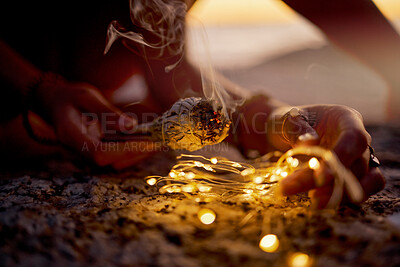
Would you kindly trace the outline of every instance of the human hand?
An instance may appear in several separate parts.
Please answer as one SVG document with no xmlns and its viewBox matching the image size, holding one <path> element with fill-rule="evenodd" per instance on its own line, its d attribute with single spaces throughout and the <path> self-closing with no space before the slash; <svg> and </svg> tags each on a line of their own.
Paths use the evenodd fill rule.
<svg viewBox="0 0 400 267">
<path fill-rule="evenodd" d="M 338 158 L 346 168 L 348 168 L 358 179 L 364 191 L 364 200 L 369 196 L 383 189 L 386 181 L 378 168 L 370 163 L 370 153 L 369 146 L 371 142 L 371 137 L 365 129 L 363 124 L 361 115 L 353 109 L 345 106 L 335 105 L 312 105 L 310 106 L 304 106 L 292 109 L 285 116 L 281 116 L 288 108 L 284 111 L 280 110 L 276 111 L 269 123 L 270 129 L 268 136 L 271 144 L 277 149 L 284 150 L 303 145 L 319 145 L 335 152 Z M 281 181 L 280 183 L 283 195 L 289 195 L 309 191 L 309 195 L 314 207 L 323 208 L 327 205 L 333 190 L 333 182 L 334 178 L 332 172 L 324 162 L 317 170 L 303 169 L 295 172 Z M 315 180 L 324 181 L 322 184 L 315 185 Z M 318 180 L 313 178 L 318 176 Z"/>
<path fill-rule="evenodd" d="M 105 166 L 109 165 L 117 169 L 121 169 L 137 163 L 155 152 L 155 144 L 147 141 L 140 141 L 119 143 L 115 142 L 102 142 L 102 137 L 105 132 L 111 133 L 122 132 L 126 133 L 134 129 L 137 123 L 135 119 L 124 114 L 117 108 L 107 101 L 95 87 L 85 83 L 74 83 L 68 82 L 59 77 L 53 76 L 45 77 L 37 88 L 35 96 L 35 106 L 34 110 L 54 127 L 56 137 L 59 142 L 100 166 Z"/>
</svg>

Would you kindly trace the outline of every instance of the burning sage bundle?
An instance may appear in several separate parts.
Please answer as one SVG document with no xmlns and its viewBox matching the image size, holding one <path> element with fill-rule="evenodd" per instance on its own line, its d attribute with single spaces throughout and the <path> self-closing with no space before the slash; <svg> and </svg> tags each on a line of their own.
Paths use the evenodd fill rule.
<svg viewBox="0 0 400 267">
<path fill-rule="evenodd" d="M 207 145 L 211 145 L 219 143 L 225 139 L 228 135 L 231 122 L 228 116 L 224 114 L 222 107 L 213 100 L 209 100 L 198 97 L 191 97 L 189 98 L 181 99 L 174 103 L 172 107 L 161 116 L 157 118 L 152 122 L 139 125 L 134 134 L 145 134 L 150 135 L 152 140 L 162 142 L 174 150 L 181 149 L 192 151 L 198 150 Z"/>
</svg>

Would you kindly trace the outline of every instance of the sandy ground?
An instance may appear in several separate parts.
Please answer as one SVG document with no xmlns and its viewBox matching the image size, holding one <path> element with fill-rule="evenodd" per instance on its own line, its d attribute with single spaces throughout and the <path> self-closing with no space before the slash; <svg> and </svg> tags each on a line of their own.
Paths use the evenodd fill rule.
<svg viewBox="0 0 400 267">
<path fill-rule="evenodd" d="M 258 203 L 225 199 L 208 203 L 197 203 L 179 194 L 159 195 L 154 187 L 149 187 L 142 178 L 150 174 L 165 174 L 173 163 L 175 155 L 168 153 L 158 155 L 134 169 L 119 174 L 103 170 L 81 171 L 65 163 L 52 162 L 47 169 L 25 170 L 2 172 L 0 184 L 0 265 L 5 266 L 126 266 L 287 266 L 290 256 L 297 251 L 309 254 L 315 266 L 398 266 L 400 262 L 400 129 L 381 126 L 371 127 L 367 128 L 372 135 L 377 155 L 383 164 L 382 169 L 388 179 L 386 189 L 359 206 L 344 206 L 336 212 L 326 211 L 313 211 L 307 198 L 302 195 L 286 200 L 280 204 Z M 260 250 L 258 244 L 261 237 L 268 232 L 276 234 L 282 243 L 276 253 L 267 253 Z M 213 209 L 218 216 L 214 224 L 202 225 L 196 216 L 201 206 Z M 248 213 L 254 214 L 247 223 L 242 222 Z M 224 152 L 232 156 L 238 152 L 232 149 Z"/>
</svg>

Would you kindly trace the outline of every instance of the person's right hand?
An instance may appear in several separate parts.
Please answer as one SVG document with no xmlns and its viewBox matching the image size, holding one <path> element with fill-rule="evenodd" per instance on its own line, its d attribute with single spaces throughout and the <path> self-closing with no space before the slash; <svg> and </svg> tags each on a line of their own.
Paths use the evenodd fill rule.
<svg viewBox="0 0 400 267">
<path fill-rule="evenodd" d="M 95 163 L 100 166 L 112 166 L 116 169 L 121 169 L 134 164 L 153 154 L 156 149 L 156 143 L 145 141 L 125 142 L 121 143 L 115 142 L 101 142 L 103 134 L 107 131 L 111 133 L 132 131 L 138 122 L 131 117 L 127 116 L 105 99 L 97 89 L 89 84 L 83 83 L 72 83 L 59 78 L 51 77 L 45 77 L 37 89 L 35 99 L 38 113 L 54 127 L 55 134 L 59 142 L 84 156 Z"/>
<path fill-rule="evenodd" d="M 277 148 L 282 150 L 286 150 L 292 147 L 318 145 L 330 150 L 334 152 L 343 165 L 351 171 L 359 181 L 361 186 L 364 191 L 364 201 L 371 195 L 376 193 L 383 189 L 386 181 L 378 167 L 370 164 L 370 153 L 369 146 L 371 143 L 371 137 L 366 130 L 363 123 L 361 114 L 352 108 L 340 105 L 310 105 L 298 107 L 293 109 L 297 115 L 287 117 L 287 119 L 278 112 L 271 121 L 277 125 L 268 137 L 272 144 Z M 283 195 L 291 195 L 308 191 L 312 201 L 316 208 L 324 208 L 330 199 L 333 189 L 334 182 L 331 170 L 322 162 L 321 167 L 314 171 L 309 169 L 303 169 L 295 172 L 281 181 L 281 187 Z M 316 180 L 322 181 L 322 184 L 316 184 Z M 314 179 L 314 176 L 318 177 L 321 179 Z"/>
</svg>

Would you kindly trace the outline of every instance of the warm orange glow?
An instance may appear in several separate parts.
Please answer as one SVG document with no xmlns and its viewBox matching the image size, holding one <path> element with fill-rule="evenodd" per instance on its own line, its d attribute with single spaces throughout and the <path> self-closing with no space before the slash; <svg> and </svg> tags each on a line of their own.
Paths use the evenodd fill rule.
<svg viewBox="0 0 400 267">
<path fill-rule="evenodd" d="M 151 178 L 146 181 L 147 183 L 147 184 L 151 185 L 155 185 L 157 181 L 157 179 L 155 178 Z"/>
<path fill-rule="evenodd" d="M 269 235 L 265 235 L 260 241 L 259 246 L 263 251 L 270 253 L 274 252 L 278 249 L 279 245 L 279 240 L 277 236 L 273 234 L 267 234 Z"/>
<path fill-rule="evenodd" d="M 315 170 L 319 168 L 320 166 L 319 160 L 316 158 L 314 157 L 310 159 L 308 163 L 310 168 L 311 169 Z"/>
<path fill-rule="evenodd" d="M 283 23 L 289 23 L 294 21 L 300 17 L 290 8 L 281 1 L 277 0 L 198 0 L 189 12 L 193 17 L 200 20 L 204 24 L 210 25 L 241 24 L 260 24 Z M 390 19 L 400 19 L 400 0 L 374 0 L 374 2 L 382 12 Z"/>
<path fill-rule="evenodd" d="M 289 266 L 294 267 L 305 267 L 310 266 L 310 257 L 306 254 L 298 252 L 292 255 L 289 260 Z"/>
<path fill-rule="evenodd" d="M 294 19 L 297 15 L 281 1 L 273 0 L 201 0 L 196 2 L 190 11 L 190 13 L 193 17 L 201 20 L 205 24 L 211 25 L 230 24 L 249 24 L 272 23 L 287 23 Z"/>
<path fill-rule="evenodd" d="M 198 217 L 202 223 L 208 225 L 208 224 L 212 224 L 215 220 L 216 219 L 216 215 L 215 212 L 209 209 L 201 209 L 198 213 Z"/>
</svg>

